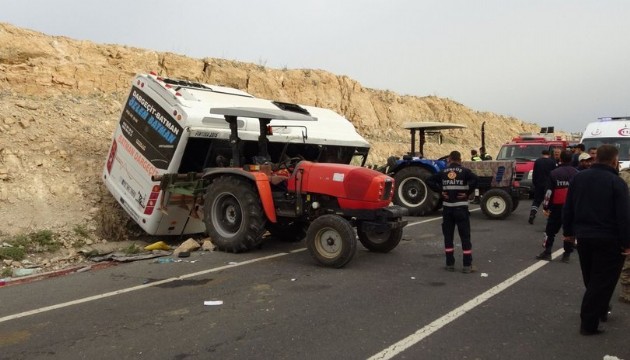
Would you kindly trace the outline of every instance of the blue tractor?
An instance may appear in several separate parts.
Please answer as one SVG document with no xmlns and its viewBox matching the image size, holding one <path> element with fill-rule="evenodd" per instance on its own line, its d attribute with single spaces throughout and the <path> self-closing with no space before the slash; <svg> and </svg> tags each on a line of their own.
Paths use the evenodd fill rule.
<svg viewBox="0 0 630 360">
<path fill-rule="evenodd" d="M 404 128 L 410 130 L 411 138 L 411 151 L 401 158 L 394 156 L 388 157 L 387 165 L 378 169 L 391 176 L 395 179 L 395 185 L 394 204 L 407 208 L 410 216 L 421 216 L 437 211 L 441 205 L 440 195 L 432 190 L 426 185 L 426 179 L 447 166 L 447 155 L 434 160 L 425 158 L 423 150 L 427 135 L 436 134 L 441 139 L 440 130 L 467 128 L 461 124 L 437 122 L 410 122 L 403 124 Z M 418 141 L 418 151 L 416 151 L 416 137 Z"/>
<path fill-rule="evenodd" d="M 401 158 L 394 156 L 388 158 L 387 165 L 378 169 L 395 179 L 395 192 L 393 200 L 394 204 L 407 208 L 410 216 L 420 216 L 432 213 L 439 209 L 441 205 L 440 195 L 429 188 L 426 183 L 427 178 L 443 169 L 447 166 L 447 155 L 434 160 L 425 159 L 423 149 L 426 135 L 437 135 L 441 141 L 441 130 L 466 128 L 465 125 L 452 123 L 430 122 L 413 122 L 403 124 L 404 129 L 409 129 L 411 134 L 411 151 Z M 527 188 L 522 188 L 516 179 L 515 161 L 463 161 L 462 165 L 472 170 L 479 178 L 478 187 L 475 198 L 479 200 L 480 208 L 486 217 L 497 220 L 504 219 L 510 215 L 518 206 L 520 197 L 526 196 Z M 481 128 L 481 146 L 485 148 L 485 122 Z M 419 152 L 415 150 L 416 138 L 418 136 Z"/>
</svg>

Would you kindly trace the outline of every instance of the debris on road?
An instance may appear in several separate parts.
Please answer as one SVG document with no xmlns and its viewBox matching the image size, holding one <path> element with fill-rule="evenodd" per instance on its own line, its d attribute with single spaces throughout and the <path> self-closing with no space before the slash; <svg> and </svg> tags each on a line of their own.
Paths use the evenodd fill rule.
<svg viewBox="0 0 630 360">
<path fill-rule="evenodd" d="M 174 258 L 170 257 L 162 257 L 158 259 L 153 262 L 160 263 L 169 263 L 176 262 Z"/>
<path fill-rule="evenodd" d="M 204 305 L 207 306 L 213 306 L 222 305 L 223 303 L 223 301 L 221 300 L 217 300 L 215 301 L 204 301 Z"/>
<path fill-rule="evenodd" d="M 211 238 L 207 238 L 205 239 L 204 239 L 202 244 L 201 246 L 201 250 L 206 251 L 214 251 L 215 247 L 215 246 L 210 239 Z"/>
<path fill-rule="evenodd" d="M 183 252 L 188 252 L 190 255 L 190 252 L 198 250 L 201 246 L 197 241 L 192 238 L 189 238 L 179 246 L 173 251 L 173 255 L 179 257 L 179 254 Z M 184 257 L 186 256 L 181 256 Z"/>
<path fill-rule="evenodd" d="M 163 241 L 158 241 L 144 247 L 144 250 L 150 251 L 155 250 L 171 250 L 171 247 Z"/>
<path fill-rule="evenodd" d="M 91 257 L 90 260 L 95 262 L 108 261 L 128 262 L 148 259 L 166 256 L 171 255 L 171 251 L 159 250 L 154 250 L 148 253 L 134 254 L 129 254 L 122 252 L 115 252 L 101 256 Z"/>
<path fill-rule="evenodd" d="M 13 269 L 12 276 L 15 277 L 19 277 L 32 275 L 39 271 L 41 269 L 37 268 L 15 268 L 17 269 Z"/>
</svg>

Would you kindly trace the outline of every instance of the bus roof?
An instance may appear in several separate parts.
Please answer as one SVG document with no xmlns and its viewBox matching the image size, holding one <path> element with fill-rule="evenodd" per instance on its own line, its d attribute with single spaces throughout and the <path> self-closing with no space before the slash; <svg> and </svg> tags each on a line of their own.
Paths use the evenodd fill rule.
<svg viewBox="0 0 630 360">
<path fill-rule="evenodd" d="M 283 120 L 306 121 L 316 121 L 317 118 L 299 113 L 278 109 L 271 109 L 248 107 L 230 107 L 228 108 L 212 108 L 210 111 L 211 114 L 217 114 L 227 116 L 245 117 L 261 119 L 274 119 Z"/>
<path fill-rule="evenodd" d="M 356 130 L 353 124 L 343 116 L 331 110 L 312 106 L 279 102 L 255 97 L 243 91 L 227 87 L 164 78 L 153 74 L 138 74 L 133 81 L 134 86 L 146 92 L 148 87 L 169 104 L 171 113 L 176 112 L 183 115 L 179 122 L 182 127 L 200 129 L 205 128 L 209 130 L 227 128 L 227 124 L 223 116 L 232 114 L 239 109 L 243 111 L 249 111 L 252 117 L 239 118 L 239 130 L 258 132 L 259 126 L 258 115 L 265 114 L 273 120 L 271 124 L 276 127 L 286 127 L 282 130 L 274 131 L 274 136 L 283 136 L 287 142 L 289 138 L 296 138 L 307 143 L 352 146 L 370 148 L 369 143 Z M 308 134 L 308 139 L 304 141 L 303 128 Z"/>
</svg>

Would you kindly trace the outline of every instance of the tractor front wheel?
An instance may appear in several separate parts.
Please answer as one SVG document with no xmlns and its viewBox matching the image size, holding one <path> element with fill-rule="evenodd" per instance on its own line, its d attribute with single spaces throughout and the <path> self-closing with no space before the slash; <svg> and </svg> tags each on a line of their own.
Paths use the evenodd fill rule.
<svg viewBox="0 0 630 360">
<path fill-rule="evenodd" d="M 250 250 L 257 247 L 261 244 L 265 228 L 266 219 L 262 210 L 262 206 L 257 191 L 252 183 L 243 178 L 232 176 L 221 176 L 213 181 L 207 190 L 204 201 L 205 205 L 204 221 L 206 226 L 206 230 L 215 245 L 221 250 L 235 253 Z"/>
<path fill-rule="evenodd" d="M 306 240 L 308 250 L 316 261 L 325 266 L 337 268 L 341 268 L 351 260 L 356 251 L 356 237 L 354 229 L 350 223 L 342 217 L 335 215 L 322 215 L 313 221 L 308 228 Z"/>
<path fill-rule="evenodd" d="M 366 232 L 360 229 L 360 226 L 357 230 L 359 240 L 365 248 L 371 251 L 385 253 L 389 252 L 397 246 L 401 240 L 403 235 L 403 228 L 391 229 L 384 231 L 380 231 Z"/>
</svg>

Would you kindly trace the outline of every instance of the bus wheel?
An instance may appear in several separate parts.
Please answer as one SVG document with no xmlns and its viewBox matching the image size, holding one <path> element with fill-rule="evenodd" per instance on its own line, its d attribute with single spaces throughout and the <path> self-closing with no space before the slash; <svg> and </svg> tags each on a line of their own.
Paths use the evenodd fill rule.
<svg viewBox="0 0 630 360">
<path fill-rule="evenodd" d="M 258 194 L 252 183 L 242 178 L 231 176 L 223 176 L 216 179 L 208 186 L 205 197 L 205 210 L 204 219 L 206 230 L 214 244 L 221 250 L 235 253 L 249 250 L 259 246 L 262 241 L 262 236 L 265 231 L 265 225 L 266 219 L 263 214 L 262 207 Z"/>
<path fill-rule="evenodd" d="M 306 240 L 307 247 L 313 258 L 323 265 L 336 268 L 341 268 L 351 260 L 355 253 L 357 241 L 353 226 L 347 220 L 337 215 L 328 214 L 320 216 L 311 223 L 308 229 Z"/>
</svg>

